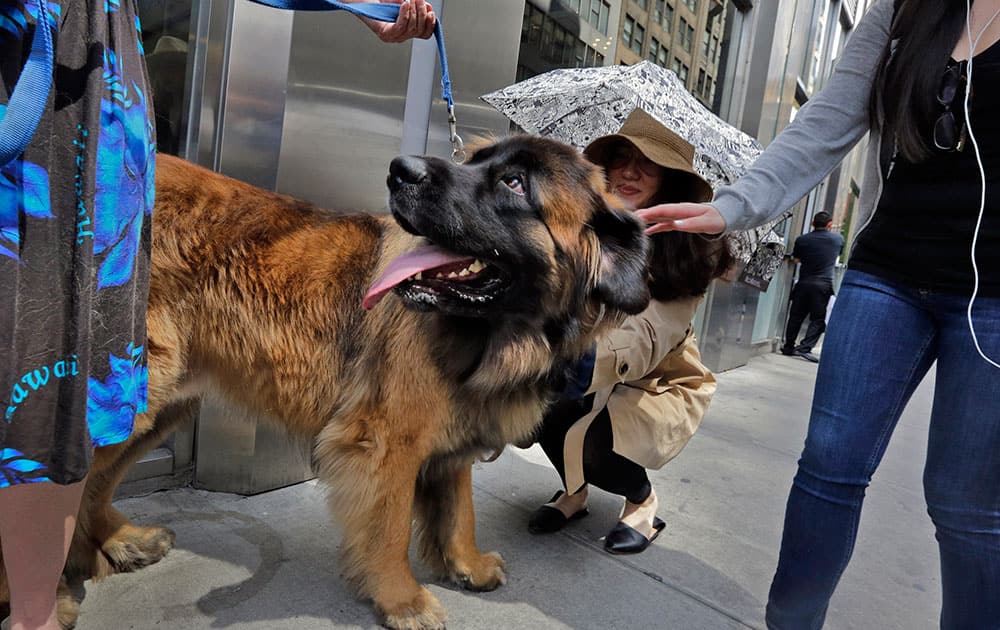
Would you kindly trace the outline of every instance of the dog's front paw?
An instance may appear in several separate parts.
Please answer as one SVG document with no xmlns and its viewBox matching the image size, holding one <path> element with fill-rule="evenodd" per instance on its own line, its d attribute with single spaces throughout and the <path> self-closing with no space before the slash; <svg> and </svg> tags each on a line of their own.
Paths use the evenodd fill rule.
<svg viewBox="0 0 1000 630">
<path fill-rule="evenodd" d="M 467 589 L 475 591 L 491 591 L 502 585 L 506 584 L 505 562 L 500 554 L 495 551 L 483 554 L 479 554 L 472 558 L 458 562 L 454 562 L 450 577 L 451 580 Z"/>
<path fill-rule="evenodd" d="M 383 617 L 383 625 L 394 630 L 445 630 L 446 611 L 434 595 L 424 587 L 420 587 L 416 596 L 409 600 L 398 604 L 388 605 L 376 604 Z"/>
<path fill-rule="evenodd" d="M 162 559 L 174 545 L 175 535 L 173 531 L 162 527 L 140 527 L 129 524 L 120 528 L 113 535 L 103 542 L 101 549 L 117 572 L 131 572 L 155 563 Z"/>
</svg>

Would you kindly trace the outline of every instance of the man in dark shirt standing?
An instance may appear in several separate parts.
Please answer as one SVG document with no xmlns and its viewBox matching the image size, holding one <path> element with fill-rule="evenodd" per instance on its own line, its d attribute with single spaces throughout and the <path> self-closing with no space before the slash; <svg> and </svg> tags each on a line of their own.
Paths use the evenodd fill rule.
<svg viewBox="0 0 1000 630">
<path fill-rule="evenodd" d="M 801 264 L 798 281 L 792 290 L 791 303 L 784 344 L 780 351 L 785 355 L 801 357 L 812 362 L 820 361 L 811 351 L 826 328 L 825 319 L 829 299 L 833 294 L 834 266 L 843 249 L 844 241 L 842 235 L 830 231 L 832 224 L 829 212 L 818 212 L 813 219 L 813 231 L 796 239 L 792 254 L 794 261 Z M 808 314 L 810 321 L 805 336 L 799 344 L 795 345 L 801 325 Z"/>
</svg>

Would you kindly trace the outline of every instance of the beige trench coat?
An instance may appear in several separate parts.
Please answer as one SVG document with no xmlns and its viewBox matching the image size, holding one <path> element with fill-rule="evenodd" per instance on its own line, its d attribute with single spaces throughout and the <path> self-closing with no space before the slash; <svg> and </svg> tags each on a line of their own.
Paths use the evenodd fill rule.
<svg viewBox="0 0 1000 630">
<path fill-rule="evenodd" d="M 701 362 L 690 322 L 701 299 L 694 297 L 665 302 L 653 301 L 645 311 L 629 318 L 619 327 L 598 341 L 593 378 L 588 394 L 596 394 L 592 411 L 575 423 L 567 433 L 564 449 L 566 488 L 576 489 L 583 485 L 583 444 L 587 429 L 601 410 L 607 406 L 611 420 L 614 452 L 649 469 L 659 469 L 678 454 L 698 428 L 717 386 L 714 376 Z"/>
</svg>

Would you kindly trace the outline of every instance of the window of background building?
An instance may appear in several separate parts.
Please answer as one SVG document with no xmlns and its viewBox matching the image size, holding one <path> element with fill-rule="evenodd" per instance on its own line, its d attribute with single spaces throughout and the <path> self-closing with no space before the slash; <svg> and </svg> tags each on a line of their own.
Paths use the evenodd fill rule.
<svg viewBox="0 0 1000 630">
<path fill-rule="evenodd" d="M 521 44 L 517 70 L 517 79 L 522 80 L 552 69 L 567 67 L 585 67 L 603 65 L 604 56 L 581 40 L 573 33 L 540 9 L 529 3 L 525 3 L 522 26 Z"/>
<path fill-rule="evenodd" d="M 624 44 L 630 48 L 635 27 L 635 19 L 631 15 L 627 15 L 623 25 L 621 39 Z"/>
<path fill-rule="evenodd" d="M 679 73 L 678 71 L 678 75 L 682 82 L 686 85 L 688 80 L 689 72 L 689 66 L 681 64 L 681 68 Z"/>
<path fill-rule="evenodd" d="M 665 0 L 653 0 L 652 17 L 652 22 L 658 24 L 661 22 L 663 14 L 663 8 Z"/>
<path fill-rule="evenodd" d="M 589 23 L 603 34 L 607 34 L 608 24 L 608 20 L 610 13 L 610 4 L 605 0 L 590 0 L 590 12 Z"/>
<path fill-rule="evenodd" d="M 704 69 L 699 69 L 698 73 L 698 77 L 695 89 L 696 95 L 704 97 L 705 88 L 705 84 L 706 74 Z"/>
<path fill-rule="evenodd" d="M 684 50 L 688 52 L 692 52 L 694 28 L 688 24 L 686 19 L 682 17 L 680 21 L 679 34 L 681 41 L 681 45 Z"/>
<path fill-rule="evenodd" d="M 807 55 L 804 66 L 806 70 L 804 77 L 807 94 L 812 95 L 819 87 L 818 83 L 823 71 L 823 60 L 827 39 L 827 29 L 830 10 L 830 0 L 821 0 L 818 12 L 814 14 L 814 21 L 813 40 Z"/>
<path fill-rule="evenodd" d="M 671 70 L 680 77 L 681 67 L 681 62 L 678 58 L 674 58 L 672 63 Z"/>
<path fill-rule="evenodd" d="M 636 23 L 634 35 L 632 41 L 631 48 L 636 54 L 641 55 L 645 37 L 645 27 Z"/>
<path fill-rule="evenodd" d="M 718 58 L 719 44 L 719 38 L 713 35 L 711 45 L 709 58 L 711 62 L 716 62 Z"/>
<path fill-rule="evenodd" d="M 540 48 L 544 58 L 549 56 L 552 43 L 553 31 L 556 26 L 553 20 L 549 18 L 543 20 L 540 42 Z"/>
<path fill-rule="evenodd" d="M 675 11 L 672 5 L 667 2 L 664 8 L 663 18 L 661 22 L 663 28 L 668 34 L 672 32 Z"/>
<path fill-rule="evenodd" d="M 662 67 L 666 68 L 668 67 L 669 51 L 665 46 L 661 46 L 657 56 L 656 63 Z"/>
<path fill-rule="evenodd" d="M 698 10 L 698 4 L 699 0 L 685 0 L 686 5 L 693 13 L 697 14 Z"/>
<path fill-rule="evenodd" d="M 603 34 L 607 34 L 608 18 L 610 11 L 610 4 L 605 0 L 562 0 L 562 2 Z"/>
<path fill-rule="evenodd" d="M 648 0 L 635 0 L 638 6 L 644 11 L 648 10 Z"/>
<path fill-rule="evenodd" d="M 660 48 L 660 44 L 659 40 L 655 37 L 651 37 L 650 42 L 648 53 L 648 60 L 655 63 L 657 60 L 657 56 L 659 53 Z"/>
<path fill-rule="evenodd" d="M 702 44 L 702 55 L 707 58 L 709 57 L 710 49 L 710 36 L 711 38 L 710 30 L 703 31 Z"/>
</svg>

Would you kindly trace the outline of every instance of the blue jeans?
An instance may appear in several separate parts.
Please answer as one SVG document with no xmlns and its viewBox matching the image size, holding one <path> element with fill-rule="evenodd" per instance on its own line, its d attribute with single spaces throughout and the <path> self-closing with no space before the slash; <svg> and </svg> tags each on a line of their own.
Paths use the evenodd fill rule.
<svg viewBox="0 0 1000 630">
<path fill-rule="evenodd" d="M 928 511 L 935 526 L 941 561 L 943 597 L 941 629 L 1000 630 L 1000 372 L 976 353 L 966 319 L 968 298 L 908 288 L 865 273 L 848 270 L 836 301 L 820 362 L 807 438 L 787 504 L 780 555 L 766 610 L 767 626 L 773 630 L 810 630 L 822 627 L 830 598 L 852 554 L 864 495 L 907 400 L 935 360 L 937 365 L 928 449 L 923 482 Z M 979 298 L 973 317 L 981 348 L 995 361 L 1000 355 L 1000 298 Z"/>
</svg>

